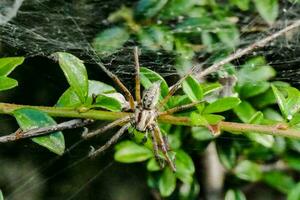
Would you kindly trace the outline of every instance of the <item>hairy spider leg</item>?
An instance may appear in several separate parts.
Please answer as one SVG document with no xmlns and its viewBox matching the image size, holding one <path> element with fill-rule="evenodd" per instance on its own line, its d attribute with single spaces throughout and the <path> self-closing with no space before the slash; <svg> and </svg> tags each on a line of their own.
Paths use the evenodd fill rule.
<svg viewBox="0 0 300 200">
<path fill-rule="evenodd" d="M 199 101 L 193 102 L 188 104 L 175 107 L 159 113 L 159 115 L 172 114 L 176 112 L 178 112 L 186 110 L 191 108 L 195 106 L 204 102 L 204 100 Z"/>
<path fill-rule="evenodd" d="M 156 136 L 154 132 L 154 130 L 153 125 L 149 130 L 149 131 L 151 134 L 152 139 L 153 151 L 155 159 L 159 165 L 161 169 L 164 167 L 164 164 L 162 160 L 159 155 L 159 151 L 158 144 Z"/>
<path fill-rule="evenodd" d="M 82 134 L 82 136 L 84 139 L 88 139 L 95 136 L 103 133 L 110 129 L 128 122 L 132 119 L 131 118 L 130 116 L 126 116 L 126 117 L 121 118 L 110 123 L 94 131 L 88 133 Z"/>
<path fill-rule="evenodd" d="M 182 82 L 189 76 L 193 74 L 195 69 L 196 69 L 196 66 L 195 66 L 191 68 L 189 72 L 177 81 L 171 88 L 168 93 L 160 102 L 156 108 L 158 109 L 156 110 L 159 110 L 163 108 L 168 101 L 175 93 L 181 86 Z"/>
<path fill-rule="evenodd" d="M 168 145 L 165 144 L 165 141 L 159 128 L 156 122 L 154 125 L 153 123 L 153 128 L 155 138 L 156 137 L 158 144 L 158 145 L 164 156 L 168 164 L 172 170 L 173 171 L 175 172 L 176 171 L 176 167 L 174 163 L 171 159 L 168 154 Z"/>
<path fill-rule="evenodd" d="M 126 124 L 119 129 L 116 134 L 112 136 L 110 140 L 109 140 L 102 146 L 96 150 L 92 150 L 89 154 L 89 157 L 92 157 L 93 158 L 100 154 L 102 152 L 109 148 L 109 147 L 118 141 L 118 140 L 125 132 L 130 126 L 132 124 L 128 123 Z"/>
<path fill-rule="evenodd" d="M 138 52 L 139 50 L 137 46 L 134 48 L 134 52 L 135 68 L 135 95 L 137 103 L 137 104 L 140 108 L 142 106 L 141 103 L 141 97 L 140 80 L 140 71 L 139 58 L 139 54 L 138 56 L 139 52 Z"/>
<path fill-rule="evenodd" d="M 124 93 L 127 100 L 128 100 L 131 110 L 134 111 L 135 106 L 134 99 L 131 93 L 130 92 L 117 76 L 110 71 L 101 63 L 98 63 L 97 61 L 98 66 L 100 66 L 103 71 L 115 82 Z"/>
</svg>

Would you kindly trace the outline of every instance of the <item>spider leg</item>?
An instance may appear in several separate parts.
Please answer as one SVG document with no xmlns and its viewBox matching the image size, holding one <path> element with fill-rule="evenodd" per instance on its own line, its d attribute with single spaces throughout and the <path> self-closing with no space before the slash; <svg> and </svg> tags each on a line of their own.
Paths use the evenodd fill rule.
<svg viewBox="0 0 300 200">
<path fill-rule="evenodd" d="M 168 101 L 175 93 L 181 86 L 182 82 L 190 75 L 194 73 L 194 71 L 195 67 L 191 67 L 193 68 L 185 75 L 181 78 L 173 85 L 169 91 L 169 92 L 160 102 L 157 107 L 157 110 L 159 110 L 165 106 L 165 105 Z"/>
<path fill-rule="evenodd" d="M 84 139 L 88 139 L 95 136 L 100 134 L 119 125 L 121 125 L 121 124 L 129 122 L 131 118 L 130 116 L 126 116 L 126 117 L 121 118 L 110 123 L 105 126 L 98 129 L 94 131 L 87 133 L 86 132 L 82 134 L 82 136 Z"/>
<path fill-rule="evenodd" d="M 145 133 L 144 137 L 142 139 L 141 144 L 145 144 L 147 142 L 148 136 L 148 131 L 149 133 L 148 129 Z"/>
<path fill-rule="evenodd" d="M 125 132 L 130 126 L 130 123 L 127 123 L 127 124 L 123 126 L 123 127 L 119 129 L 117 133 L 113 136 L 112 136 L 110 140 L 108 141 L 102 146 L 96 150 L 92 150 L 89 154 L 90 155 L 88 156 L 93 158 L 100 154 L 102 152 L 109 148 L 110 146 L 117 142 L 117 141 Z"/>
<path fill-rule="evenodd" d="M 127 100 L 128 100 L 131 110 L 134 111 L 135 106 L 134 99 L 132 95 L 128 89 L 126 87 L 120 80 L 117 76 L 110 71 L 101 63 L 97 62 L 98 66 L 100 66 L 103 71 L 115 82 L 124 93 Z"/>
<path fill-rule="evenodd" d="M 134 49 L 135 68 L 135 95 L 137 103 L 137 105 L 141 106 L 141 100 L 140 83 L 140 69 L 139 60 L 138 49 L 137 45 Z"/>
<path fill-rule="evenodd" d="M 157 139 L 155 134 L 154 131 L 153 127 L 152 126 L 149 130 L 151 134 L 152 138 L 152 142 L 153 146 L 154 154 L 155 159 L 159 165 L 161 169 L 164 167 L 164 162 L 163 164 L 162 160 L 159 155 L 159 151 Z"/>
<path fill-rule="evenodd" d="M 168 164 L 174 172 L 176 171 L 176 167 L 174 163 L 171 159 L 168 154 L 168 145 L 166 145 L 165 141 L 159 128 L 157 124 L 155 123 L 153 126 L 154 134 L 156 137 L 158 141 L 158 145 L 160 148 Z"/>
<path fill-rule="evenodd" d="M 159 115 L 172 114 L 176 112 L 179 112 L 193 107 L 199 104 L 204 102 L 203 99 L 202 101 L 198 101 L 194 102 L 188 104 L 175 107 L 159 113 Z"/>
</svg>

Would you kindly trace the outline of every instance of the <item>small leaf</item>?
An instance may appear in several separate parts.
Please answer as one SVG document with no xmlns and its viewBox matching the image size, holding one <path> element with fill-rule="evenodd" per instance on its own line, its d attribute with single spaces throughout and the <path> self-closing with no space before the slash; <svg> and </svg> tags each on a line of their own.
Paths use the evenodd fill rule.
<svg viewBox="0 0 300 200">
<path fill-rule="evenodd" d="M 277 101 L 279 107 L 281 111 L 281 112 L 285 117 L 286 118 L 288 117 L 288 113 L 286 101 L 284 95 L 273 85 L 271 85 L 273 91 Z"/>
<path fill-rule="evenodd" d="M 224 27 L 224 28 L 217 32 L 217 35 L 223 44 L 224 43 L 227 47 L 231 48 L 235 48 L 239 43 L 239 30 L 235 27 L 237 26 L 232 25 L 230 26 Z"/>
<path fill-rule="evenodd" d="M 155 159 L 156 158 L 152 158 L 148 161 L 147 166 L 147 170 L 150 171 L 159 171 L 160 169 L 160 167 Z"/>
<path fill-rule="evenodd" d="M 173 49 L 174 38 L 170 31 L 165 28 L 166 27 L 156 26 L 151 26 L 145 29 L 144 29 L 138 33 L 139 40 L 143 46 L 149 49 L 149 50 L 156 51 L 163 49 L 167 51 L 172 51 Z"/>
<path fill-rule="evenodd" d="M 218 156 L 223 166 L 228 170 L 232 169 L 235 165 L 236 164 L 237 156 L 236 148 L 233 147 L 233 145 L 223 144 L 223 142 L 218 142 L 216 146 L 217 148 Z"/>
<path fill-rule="evenodd" d="M 181 150 L 177 150 L 179 151 L 176 151 L 176 160 L 175 160 L 177 171 L 176 169 L 176 173 L 175 173 L 177 178 L 186 183 L 191 183 L 193 180 L 192 175 L 194 174 L 195 170 L 195 169 L 193 161 L 189 155 L 185 152 Z"/>
<path fill-rule="evenodd" d="M 130 36 L 126 29 L 122 27 L 114 27 L 105 30 L 98 34 L 92 43 L 93 47 L 98 54 L 102 56 L 108 56 L 118 51 L 129 38 Z"/>
<path fill-rule="evenodd" d="M 69 84 L 74 90 L 82 103 L 85 103 L 88 93 L 88 78 L 86 69 L 82 61 L 73 55 L 68 53 L 62 52 L 58 52 L 54 54 L 58 58 L 59 64 L 65 75 Z"/>
<path fill-rule="evenodd" d="M 225 119 L 226 118 L 220 115 L 210 114 L 203 114 L 203 116 L 210 125 L 215 125 L 219 123 L 221 121 Z"/>
<path fill-rule="evenodd" d="M 298 155 L 291 154 L 287 154 L 286 156 L 285 154 L 284 160 L 291 169 L 296 169 L 294 170 L 300 171 L 300 158 L 299 160 Z"/>
<path fill-rule="evenodd" d="M 140 70 L 140 75 L 141 83 L 145 89 L 148 89 L 154 82 L 161 81 L 161 85 L 160 83 L 161 89 L 161 94 L 163 97 L 167 95 L 169 91 L 168 85 L 167 84 L 165 80 L 157 73 L 147 68 L 141 67 Z"/>
<path fill-rule="evenodd" d="M 251 0 L 230 0 L 230 3 L 235 5 L 240 9 L 243 11 L 247 11 L 249 9 L 250 1 Z"/>
<path fill-rule="evenodd" d="M 203 113 L 214 113 L 223 112 L 231 109 L 236 107 L 237 106 L 241 103 L 240 99 L 235 97 L 226 97 L 224 98 L 218 99 L 218 100 L 210 104 L 206 107 L 204 108 Z"/>
<path fill-rule="evenodd" d="M 17 86 L 18 84 L 18 82 L 14 79 L 8 77 L 2 76 L 0 76 L 0 91 L 8 90 L 13 88 Z"/>
<path fill-rule="evenodd" d="M 272 187 L 283 193 L 288 193 L 295 185 L 295 183 L 292 177 L 279 171 L 272 171 L 264 173 L 263 177 L 263 181 Z"/>
<path fill-rule="evenodd" d="M 222 88 L 223 87 L 220 83 L 216 82 L 217 83 L 202 83 L 200 84 L 203 90 L 203 95 L 205 96 L 213 92 Z"/>
<path fill-rule="evenodd" d="M 234 170 L 236 176 L 243 180 L 251 181 L 252 182 L 260 180 L 262 176 L 262 173 L 259 165 L 255 163 L 248 160 L 244 160 L 238 164 Z"/>
<path fill-rule="evenodd" d="M 44 113 L 38 110 L 26 108 L 22 108 L 14 111 L 13 114 L 22 130 L 25 131 L 35 128 L 43 127 L 53 125 L 57 124 L 56 123 L 51 117 Z M 55 132 L 50 134 L 50 135 L 41 136 L 32 138 L 32 141 L 42 146 L 59 155 L 63 155 L 65 148 L 65 143 L 63 134 L 59 131 L 60 132 Z"/>
<path fill-rule="evenodd" d="M 141 16 L 145 18 L 151 18 L 155 16 L 165 5 L 168 1 L 169 0 L 139 0 L 139 1 L 135 10 L 135 14 L 139 17 Z"/>
<path fill-rule="evenodd" d="M 4 200 L 3 194 L 1 190 L 0 191 L 0 200 Z"/>
<path fill-rule="evenodd" d="M 214 139 L 215 137 L 208 128 L 204 127 L 192 127 L 192 134 L 193 138 L 199 141 L 206 141 Z"/>
<path fill-rule="evenodd" d="M 116 151 L 114 157 L 116 161 L 124 163 L 131 163 L 144 161 L 154 156 L 151 150 L 143 146 L 137 144 L 131 141 L 125 141 L 116 145 L 115 150 L 116 148 Z"/>
<path fill-rule="evenodd" d="M 196 3 L 196 1 L 194 0 L 169 0 L 167 5 L 166 5 L 162 11 L 160 16 L 165 19 L 167 19 L 179 16 L 180 15 L 185 15 Z"/>
<path fill-rule="evenodd" d="M 235 113 L 239 118 L 242 122 L 247 123 L 248 123 L 253 116 L 256 112 L 256 111 L 251 105 L 251 104 L 246 101 L 242 101 L 239 105 L 234 108 L 234 111 Z"/>
<path fill-rule="evenodd" d="M 299 183 L 288 193 L 287 200 L 299 200 L 300 198 L 300 183 Z"/>
<path fill-rule="evenodd" d="M 160 193 L 163 197 L 167 197 L 171 195 L 174 191 L 176 187 L 176 179 L 175 174 L 171 171 L 172 170 L 168 167 L 164 169 L 163 173 L 160 178 L 159 181 L 158 186 L 159 184 L 159 189 Z"/>
<path fill-rule="evenodd" d="M 115 112 L 121 111 L 122 109 L 122 105 L 120 101 L 119 101 L 115 98 L 108 96 L 104 94 L 100 94 L 102 95 L 97 96 L 95 105 L 98 107 L 98 106 L 105 109 Z"/>
<path fill-rule="evenodd" d="M 253 0 L 256 7 L 258 11 L 261 16 L 267 23 L 272 24 L 274 23 L 278 15 L 279 11 L 279 5 L 278 0 Z"/>
<path fill-rule="evenodd" d="M 24 61 L 24 57 L 6 57 L 4 58 L 0 58 L 0 76 L 6 76 L 10 74 L 17 66 L 21 65 Z"/>
<path fill-rule="evenodd" d="M 85 104 L 87 105 L 91 105 L 93 100 L 93 96 L 96 96 L 105 93 L 113 93 L 117 91 L 113 88 L 113 87 L 109 85 L 99 81 L 89 80 L 88 82 L 89 86 L 88 87 L 89 91 L 88 94 L 88 98 Z M 81 105 L 82 103 L 76 93 L 72 87 L 70 87 L 65 91 L 59 99 L 56 105 L 56 106 L 61 107 L 77 107 Z"/>
<path fill-rule="evenodd" d="M 230 189 L 229 191 L 228 189 L 225 195 L 225 200 L 246 200 L 246 198 L 242 191 L 235 189 Z"/>
<path fill-rule="evenodd" d="M 194 102 L 197 101 L 201 100 L 203 97 L 203 91 L 200 85 L 196 79 L 192 76 L 188 76 L 182 83 L 182 87 L 184 92 L 190 99 L 190 100 Z"/>
<path fill-rule="evenodd" d="M 242 85 L 242 86 L 239 90 L 239 94 L 241 97 L 242 98 L 247 98 L 255 96 L 261 94 L 265 92 L 269 89 L 270 85 L 268 82 L 259 82 L 253 83 L 249 82 Z"/>
</svg>

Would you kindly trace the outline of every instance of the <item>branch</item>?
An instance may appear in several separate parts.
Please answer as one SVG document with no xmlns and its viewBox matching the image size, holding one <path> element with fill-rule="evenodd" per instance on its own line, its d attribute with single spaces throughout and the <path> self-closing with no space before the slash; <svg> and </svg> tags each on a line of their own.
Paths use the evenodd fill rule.
<svg viewBox="0 0 300 200">
<path fill-rule="evenodd" d="M 0 143 L 2 143 L 19 140 L 19 139 L 23 139 L 28 138 L 35 137 L 58 131 L 66 130 L 69 129 L 73 129 L 85 126 L 93 122 L 95 120 L 85 119 L 86 120 L 79 119 L 76 119 L 68 121 L 58 124 L 57 124 L 50 126 L 37 128 L 31 129 L 27 131 L 21 131 L 17 130 L 15 133 L 1 137 L 0 138 Z"/>
<path fill-rule="evenodd" d="M 256 49 L 264 47 L 265 45 L 274 40 L 280 36 L 287 33 L 292 30 L 300 26 L 300 20 L 298 20 L 293 23 L 285 28 L 281 30 L 276 32 L 273 34 L 262 39 L 243 49 L 238 49 L 237 51 L 226 58 L 218 62 L 207 68 L 198 74 L 196 74 L 196 76 L 199 80 L 201 78 L 217 71 L 226 64 L 230 62 L 243 56 L 252 52 Z"/>
<path fill-rule="evenodd" d="M 0 114 L 8 114 L 12 115 L 15 110 L 22 108 L 30 108 L 39 110 L 48 114 L 54 117 L 80 118 L 87 119 L 102 120 L 106 120 L 110 121 L 119 119 L 126 116 L 130 115 L 132 113 L 120 112 L 114 112 L 98 110 L 92 110 L 82 113 L 79 112 L 73 108 L 34 106 L 20 105 L 4 103 L 0 103 Z M 276 136 L 280 136 L 300 139 L 300 131 L 295 129 L 283 128 L 283 126 L 276 125 L 260 125 L 229 122 L 221 121 L 217 126 L 221 131 L 225 131 L 237 133 L 253 132 L 272 135 Z M 53 126 L 45 127 L 41 128 L 33 129 L 18 136 L 19 138 L 12 134 L 7 136 L 0 137 L 0 142 L 13 141 L 18 139 L 38 136 L 47 134 L 51 132 L 61 130 L 85 126 L 91 122 L 91 120 L 82 120 L 78 119 L 66 122 Z M 189 117 L 182 117 L 171 115 L 161 115 L 158 119 L 160 123 L 166 123 L 174 125 L 194 126 L 196 125 L 192 124 Z"/>
</svg>

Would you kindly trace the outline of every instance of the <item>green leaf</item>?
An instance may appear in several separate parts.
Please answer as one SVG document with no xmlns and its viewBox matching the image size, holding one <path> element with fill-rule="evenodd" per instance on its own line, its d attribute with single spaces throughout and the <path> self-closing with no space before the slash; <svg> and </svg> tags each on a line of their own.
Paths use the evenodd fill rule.
<svg viewBox="0 0 300 200">
<path fill-rule="evenodd" d="M 176 169 L 176 173 L 175 173 L 177 178 L 186 183 L 191 183 L 193 180 L 192 174 L 193 175 L 195 171 L 195 169 L 194 164 L 192 159 L 191 158 L 187 153 L 182 150 L 178 150 L 177 152 L 176 150 L 176 162 L 175 160 L 177 171 Z"/>
<path fill-rule="evenodd" d="M 8 90 L 13 88 L 17 86 L 18 84 L 18 82 L 14 79 L 8 77 L 2 76 L 0 76 L 0 91 Z"/>
<path fill-rule="evenodd" d="M 209 128 L 204 127 L 192 127 L 192 137 L 197 140 L 200 141 L 205 141 L 214 139 L 216 137 L 211 133 L 212 132 L 207 129 Z"/>
<path fill-rule="evenodd" d="M 17 66 L 21 65 L 24 61 L 24 57 L 6 57 L 4 58 L 0 58 L 0 76 L 6 76 L 10 74 Z"/>
<path fill-rule="evenodd" d="M 174 191 L 176 187 L 176 179 L 175 174 L 171 171 L 172 170 L 168 167 L 164 169 L 163 173 L 160 178 L 158 184 L 160 193 L 163 197 L 167 197 L 171 195 Z"/>
<path fill-rule="evenodd" d="M 226 118 L 220 115 L 210 114 L 204 114 L 202 115 L 210 125 L 215 125 L 219 123 L 221 121 L 225 119 Z"/>
<path fill-rule="evenodd" d="M 160 169 L 160 167 L 155 159 L 156 158 L 152 158 L 148 161 L 147 166 L 147 170 L 150 171 L 159 171 Z"/>
<path fill-rule="evenodd" d="M 241 103 L 240 99 L 236 97 L 227 97 L 219 99 L 214 102 L 213 102 L 204 108 L 203 113 L 214 113 L 223 112 L 231 109 L 236 107 L 237 106 Z"/>
<path fill-rule="evenodd" d="M 193 65 L 192 60 L 195 54 L 191 44 L 187 41 L 181 38 L 176 38 L 175 40 L 176 52 L 177 56 L 176 54 L 175 69 L 177 70 L 178 74 L 183 76 L 186 75 Z"/>
<path fill-rule="evenodd" d="M 184 15 L 195 5 L 197 1 L 195 0 L 169 0 L 168 3 L 162 11 L 161 16 L 163 18 L 167 19 L 175 17 L 180 15 Z"/>
<path fill-rule="evenodd" d="M 237 7 L 243 11 L 247 11 L 249 9 L 250 1 L 251 0 L 230 0 L 230 3 L 237 6 Z"/>
<path fill-rule="evenodd" d="M 194 102 L 197 101 L 201 100 L 203 97 L 203 91 L 200 85 L 196 79 L 192 76 L 188 76 L 182 83 L 182 87 L 184 92 L 190 99 L 190 100 Z"/>
<path fill-rule="evenodd" d="M 13 114 L 22 130 L 25 131 L 35 128 L 43 127 L 48 126 L 55 125 L 56 123 L 52 118 L 45 113 L 42 112 L 38 110 L 26 108 L 22 108 L 14 111 Z M 33 138 L 32 139 L 34 142 L 42 146 L 59 155 L 63 155 L 65 148 L 65 144 L 64 137 L 62 133 L 63 132 L 58 131 L 58 132 L 51 133 L 50 135 L 41 136 Z"/>
<path fill-rule="evenodd" d="M 163 97 L 167 95 L 169 91 L 168 85 L 167 84 L 165 80 L 157 73 L 147 68 L 143 67 L 141 67 L 140 70 L 140 75 L 141 83 L 145 89 L 148 89 L 154 82 L 161 81 L 161 85 L 160 83 L 161 89 L 161 94 Z"/>
<path fill-rule="evenodd" d="M 98 34 L 95 38 L 92 44 L 93 47 L 98 54 L 102 56 L 108 56 L 118 51 L 129 38 L 130 36 L 126 29 L 122 27 L 114 27 L 105 30 Z"/>
<path fill-rule="evenodd" d="M 174 38 L 170 31 L 165 28 L 166 27 L 158 26 L 151 26 L 143 30 L 138 33 L 139 40 L 142 45 L 150 50 L 154 51 L 158 51 L 161 49 L 163 49 L 167 51 L 171 51 L 173 50 Z"/>
<path fill-rule="evenodd" d="M 300 183 L 299 183 L 288 193 L 287 200 L 299 200 L 300 198 Z"/>
<path fill-rule="evenodd" d="M 283 114 L 286 119 L 288 116 L 288 114 L 289 110 L 288 112 L 287 107 L 286 100 L 283 94 L 273 85 L 271 85 L 273 91 L 276 98 L 277 102 L 282 114 Z"/>
<path fill-rule="evenodd" d="M 252 182 L 260 180 L 262 176 L 262 173 L 259 165 L 255 163 L 248 160 L 244 160 L 237 165 L 234 170 L 236 176 L 243 180 L 249 181 Z"/>
<path fill-rule="evenodd" d="M 69 84 L 74 90 L 82 103 L 85 103 L 86 99 L 88 95 L 88 78 L 86 69 L 82 61 L 73 55 L 68 53 L 62 52 L 58 52 L 54 54 L 58 58 L 59 64 L 65 75 Z"/>
<path fill-rule="evenodd" d="M 222 88 L 223 87 L 220 83 L 216 82 L 217 83 L 200 83 L 201 86 L 203 90 L 203 95 L 205 96 L 213 92 Z"/>
<path fill-rule="evenodd" d="M 235 113 L 239 118 L 242 122 L 247 123 L 248 123 L 253 116 L 256 112 L 256 111 L 251 105 L 251 104 L 246 101 L 242 101 L 239 105 L 234 108 L 234 111 Z"/>
<path fill-rule="evenodd" d="M 116 151 L 114 155 L 115 160 L 119 162 L 126 163 L 131 163 L 144 161 L 154 156 L 151 150 L 143 146 L 137 144 L 131 141 L 125 141 L 116 145 L 115 150 L 116 148 Z"/>
<path fill-rule="evenodd" d="M 232 146 L 234 145 L 223 144 L 223 142 L 218 142 L 216 146 L 217 148 L 217 150 L 218 156 L 221 162 L 226 169 L 229 170 L 233 168 L 235 166 L 237 158 L 237 154 L 236 149 Z"/>
<path fill-rule="evenodd" d="M 295 185 L 295 183 L 292 177 L 287 175 L 282 172 L 278 171 L 271 171 L 269 172 L 265 172 L 263 175 L 263 181 L 272 187 L 283 193 L 288 193 Z"/>
<path fill-rule="evenodd" d="M 4 200 L 3 194 L 1 190 L 0 191 L 0 200 Z"/>
<path fill-rule="evenodd" d="M 290 154 L 286 154 L 284 158 L 285 163 L 287 163 L 287 164 L 290 168 L 295 170 L 300 171 L 300 160 L 298 156 L 298 154 L 294 154 L 288 153 Z"/>
<path fill-rule="evenodd" d="M 279 12 L 279 5 L 278 0 L 253 0 L 256 7 L 256 8 L 261 16 L 267 23 L 272 24 L 273 24 L 278 16 Z"/>
<path fill-rule="evenodd" d="M 242 191 L 241 191 L 237 189 L 230 189 L 229 191 L 228 189 L 225 195 L 225 200 L 246 200 L 246 198 Z"/>
<path fill-rule="evenodd" d="M 248 82 L 250 83 L 245 83 L 239 90 L 239 94 L 241 97 L 242 98 L 247 98 L 255 96 L 261 94 L 265 92 L 269 89 L 270 85 L 270 83 L 266 82 L 260 82 L 252 83 Z"/>
<path fill-rule="evenodd" d="M 122 109 L 122 105 L 120 101 L 119 101 L 115 98 L 108 96 L 104 94 L 100 94 L 102 95 L 97 96 L 95 105 L 108 110 L 115 112 L 121 111 Z"/>
<path fill-rule="evenodd" d="M 137 5 L 135 10 L 135 14 L 139 17 L 141 16 L 145 18 L 151 18 L 155 16 L 165 5 L 168 1 L 169 0 L 140 0 Z"/>
<path fill-rule="evenodd" d="M 271 148 L 273 145 L 275 141 L 273 136 L 271 135 L 262 134 L 253 132 L 247 132 L 245 135 L 251 140 L 256 142 L 268 148 Z M 248 123 L 253 124 L 261 124 L 264 118 L 263 117 L 263 113 L 259 111 L 255 113 L 248 122 Z"/>
<path fill-rule="evenodd" d="M 93 96 L 95 96 L 106 93 L 113 93 L 117 91 L 113 88 L 113 87 L 109 85 L 99 81 L 89 80 L 88 83 L 89 84 L 88 89 L 89 89 L 88 94 L 88 98 L 85 104 L 87 105 L 91 105 L 93 100 Z M 76 93 L 72 87 L 70 87 L 65 91 L 59 99 L 56 105 L 56 106 L 61 107 L 77 107 L 81 105 L 82 103 Z"/>
<path fill-rule="evenodd" d="M 217 35 L 223 44 L 224 43 L 227 47 L 231 48 L 235 48 L 239 43 L 239 30 L 235 27 L 237 26 L 231 25 L 233 26 L 228 26 L 224 28 L 217 32 Z"/>
<path fill-rule="evenodd" d="M 239 85 L 243 85 L 246 83 L 254 83 L 266 81 L 270 79 L 276 75 L 276 71 L 270 66 L 265 63 L 267 63 L 264 57 L 256 57 L 249 60 L 243 65 L 242 65 L 240 70 L 237 73 L 238 83 Z"/>
</svg>

